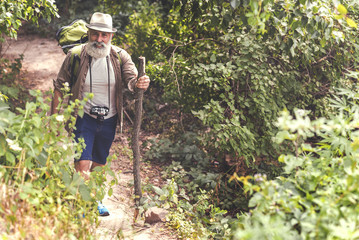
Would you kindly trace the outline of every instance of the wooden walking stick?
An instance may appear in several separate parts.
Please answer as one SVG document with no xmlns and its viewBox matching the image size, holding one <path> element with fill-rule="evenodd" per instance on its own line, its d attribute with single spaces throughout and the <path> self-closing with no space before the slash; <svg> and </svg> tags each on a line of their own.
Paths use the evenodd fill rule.
<svg viewBox="0 0 359 240">
<path fill-rule="evenodd" d="M 142 110 L 143 94 L 144 90 L 136 88 L 135 109 L 135 118 L 133 130 L 132 141 L 132 148 L 134 157 L 133 162 L 134 185 L 135 199 L 135 205 L 134 222 L 137 219 L 139 212 L 140 201 L 142 197 L 141 185 L 140 168 L 140 152 L 139 139 L 140 129 L 142 117 Z M 139 57 L 138 79 L 145 74 L 145 57 Z"/>
</svg>

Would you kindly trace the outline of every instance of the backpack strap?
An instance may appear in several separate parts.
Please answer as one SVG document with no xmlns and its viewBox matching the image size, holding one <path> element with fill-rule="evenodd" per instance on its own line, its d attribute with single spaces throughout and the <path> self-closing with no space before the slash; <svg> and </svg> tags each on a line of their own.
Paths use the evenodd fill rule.
<svg viewBox="0 0 359 240">
<path fill-rule="evenodd" d="M 118 57 L 121 69 L 122 72 L 122 61 L 120 56 L 120 52 L 121 50 L 117 52 L 115 53 L 117 53 L 117 57 Z"/>
<path fill-rule="evenodd" d="M 72 87 L 75 83 L 77 79 L 77 76 L 80 63 L 80 57 L 83 46 L 83 44 L 75 46 L 71 50 L 71 55 L 70 64 L 71 68 L 70 73 L 71 73 L 70 84 L 70 90 Z"/>
<path fill-rule="evenodd" d="M 120 54 L 123 49 L 117 46 L 112 45 L 113 50 L 117 53 L 117 57 L 118 57 L 121 68 L 122 68 L 122 60 L 120 56 Z"/>
</svg>

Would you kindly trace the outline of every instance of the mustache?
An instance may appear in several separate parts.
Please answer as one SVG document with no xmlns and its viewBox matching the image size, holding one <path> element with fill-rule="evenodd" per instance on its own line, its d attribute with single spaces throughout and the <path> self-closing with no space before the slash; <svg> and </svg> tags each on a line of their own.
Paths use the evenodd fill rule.
<svg viewBox="0 0 359 240">
<path fill-rule="evenodd" d="M 92 41 L 91 46 L 96 47 L 100 47 L 98 46 L 102 47 L 106 47 L 106 44 L 103 42 L 95 42 L 97 41 L 93 42 Z"/>
</svg>

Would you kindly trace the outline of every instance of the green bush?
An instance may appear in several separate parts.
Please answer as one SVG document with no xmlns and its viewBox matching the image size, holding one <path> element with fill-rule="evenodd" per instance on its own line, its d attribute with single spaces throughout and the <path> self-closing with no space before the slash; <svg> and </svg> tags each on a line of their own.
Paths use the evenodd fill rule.
<svg viewBox="0 0 359 240">
<path fill-rule="evenodd" d="M 240 186 L 234 183 L 228 183 L 228 179 L 234 170 L 230 168 L 226 172 L 222 173 L 216 166 L 215 161 L 207 156 L 206 154 L 199 146 L 198 136 L 195 133 L 189 132 L 174 141 L 168 139 L 150 140 L 147 144 L 151 146 L 145 155 L 146 159 L 153 161 L 158 161 L 165 164 L 162 176 L 165 179 L 174 181 L 176 185 L 186 193 L 188 204 L 195 204 L 202 195 L 205 188 L 208 200 L 213 207 L 226 211 L 226 215 L 233 214 L 247 209 L 247 201 Z"/>
<path fill-rule="evenodd" d="M 338 96 L 330 100 L 334 113 L 329 119 L 321 118 L 311 121 L 308 116 L 308 111 L 296 110 L 293 117 L 287 111 L 283 112 L 278 120 L 277 125 L 281 130 L 276 137 L 278 144 L 289 140 L 297 150 L 290 154 L 284 154 L 279 157 L 279 161 L 284 163 L 284 174 L 270 181 L 264 175 L 256 175 L 252 177 L 237 177 L 244 185 L 245 191 L 252 196 L 249 202 L 250 212 L 239 217 L 236 229 L 234 233 L 234 239 L 359 239 L 359 223 L 358 219 L 359 211 L 359 175 L 358 152 L 359 148 L 358 95 L 356 91 L 340 90 Z M 314 136 L 321 139 L 317 144 L 310 145 L 304 141 Z"/>
<path fill-rule="evenodd" d="M 129 43 L 129 50 L 137 56 L 144 55 L 148 60 L 148 72 L 153 82 L 152 86 L 160 93 L 151 92 L 151 96 L 161 96 L 154 99 L 160 104 L 168 103 L 178 116 L 177 123 L 184 127 L 180 130 L 202 131 L 202 143 L 208 153 L 217 156 L 229 155 L 239 164 L 245 162 L 248 166 L 255 167 L 258 158 L 265 158 L 264 163 L 276 158 L 287 146 L 279 146 L 272 141 L 278 129 L 272 122 L 284 108 L 291 112 L 296 108 L 311 110 L 310 118 L 325 116 L 328 111 L 326 97 L 336 87 L 351 87 L 356 81 L 351 77 L 345 77 L 343 73 L 355 70 L 358 64 L 356 54 L 358 50 L 355 18 L 355 14 L 358 10 L 358 4 L 350 1 L 345 1 L 341 4 L 331 1 L 266 1 L 259 5 L 257 0 L 239 1 L 211 1 L 175 0 L 170 11 L 164 11 L 159 2 L 152 4 L 145 2 L 131 15 L 124 41 Z M 201 125 L 194 121 L 182 123 L 184 114 L 200 119 Z"/>
<path fill-rule="evenodd" d="M 53 16 L 58 16 L 57 12 L 57 8 L 54 1 L 47 0 L 41 1 L 24 1 L 10 0 L 0 1 L 0 7 L 1 11 L 0 18 L 0 43 L 4 41 L 3 35 L 8 36 L 12 38 L 16 38 L 18 29 L 22 26 L 22 20 L 29 21 L 35 24 L 38 24 L 39 19 L 43 18 L 50 22 Z"/>
<path fill-rule="evenodd" d="M 17 108 L 16 112 L 10 111 L 8 106 L 4 101 L 0 101 L 0 185 L 2 192 L 0 199 L 0 217 L 2 237 L 21 239 L 27 237 L 38 239 L 96 239 L 88 233 L 92 233 L 98 217 L 96 200 L 100 200 L 105 196 L 104 181 L 105 171 L 114 176 L 114 173 L 110 171 L 108 166 L 104 169 L 98 169 L 91 173 L 89 180 L 85 181 L 74 169 L 72 165 L 73 160 L 80 152 L 83 146 L 83 142 L 77 144 L 65 129 L 66 125 L 73 126 L 75 119 L 71 114 L 75 108 L 79 108 L 81 115 L 83 102 L 72 103 L 60 113 L 49 116 L 50 108 L 50 98 L 44 99 L 39 91 L 29 91 L 36 98 L 36 102 L 27 102 L 24 108 Z"/>
<path fill-rule="evenodd" d="M 192 201 L 183 188 L 179 187 L 173 179 L 166 182 L 168 183 L 161 188 L 154 186 L 153 187 L 154 196 L 147 198 L 144 202 L 146 207 L 156 205 L 169 211 L 166 217 L 167 225 L 176 230 L 180 239 L 229 239 L 231 231 L 230 227 L 232 219 L 228 216 L 226 211 L 216 207 L 211 198 L 213 193 L 201 190 Z"/>
<path fill-rule="evenodd" d="M 11 109 L 13 110 L 17 107 L 24 107 L 25 102 L 29 98 L 28 94 L 21 85 L 20 73 L 22 66 L 23 55 L 21 55 L 13 61 L 7 60 L 9 59 L 4 58 L 0 60 L 0 94 L 5 96 L 3 100 L 7 100 Z"/>
</svg>

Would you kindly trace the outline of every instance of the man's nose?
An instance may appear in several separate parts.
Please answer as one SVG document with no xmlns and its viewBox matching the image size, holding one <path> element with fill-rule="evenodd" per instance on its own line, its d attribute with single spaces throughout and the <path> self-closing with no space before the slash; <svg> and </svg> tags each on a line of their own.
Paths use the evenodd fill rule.
<svg viewBox="0 0 359 240">
<path fill-rule="evenodd" d="M 103 42 L 103 41 L 104 37 L 103 39 L 102 35 L 98 35 L 97 40 L 97 42 Z"/>
</svg>

